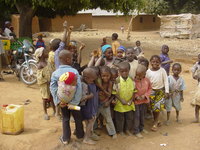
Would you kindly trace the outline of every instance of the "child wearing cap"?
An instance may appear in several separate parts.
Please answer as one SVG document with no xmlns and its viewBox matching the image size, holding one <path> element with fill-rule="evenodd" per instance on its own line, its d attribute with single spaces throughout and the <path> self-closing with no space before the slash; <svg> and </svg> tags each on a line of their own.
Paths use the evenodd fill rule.
<svg viewBox="0 0 200 150">
<path fill-rule="evenodd" d="M 126 48 L 123 46 L 119 46 L 117 50 L 117 58 L 121 58 L 120 59 L 124 57 L 125 56 Z"/>
</svg>

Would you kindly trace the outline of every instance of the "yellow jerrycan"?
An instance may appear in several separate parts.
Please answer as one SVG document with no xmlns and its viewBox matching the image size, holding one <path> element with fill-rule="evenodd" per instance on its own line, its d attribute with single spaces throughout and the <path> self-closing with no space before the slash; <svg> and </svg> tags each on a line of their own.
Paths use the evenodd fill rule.
<svg viewBox="0 0 200 150">
<path fill-rule="evenodd" d="M 1 133 L 7 134 L 11 134 L 14 135 L 19 134 L 24 131 L 24 106 L 22 105 L 18 105 L 10 104 L 7 106 L 5 106 L 0 109 L 0 129 Z"/>
</svg>

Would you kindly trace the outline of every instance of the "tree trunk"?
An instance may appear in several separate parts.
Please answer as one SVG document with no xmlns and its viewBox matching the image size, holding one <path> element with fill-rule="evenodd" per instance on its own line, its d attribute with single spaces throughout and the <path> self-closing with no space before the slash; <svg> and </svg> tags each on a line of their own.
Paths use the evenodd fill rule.
<svg viewBox="0 0 200 150">
<path fill-rule="evenodd" d="M 19 24 L 19 37 L 28 37 L 32 38 L 32 19 L 35 13 L 35 10 L 37 9 L 33 9 L 32 6 L 33 5 L 21 3 L 17 3 L 16 6 L 20 15 Z"/>
</svg>

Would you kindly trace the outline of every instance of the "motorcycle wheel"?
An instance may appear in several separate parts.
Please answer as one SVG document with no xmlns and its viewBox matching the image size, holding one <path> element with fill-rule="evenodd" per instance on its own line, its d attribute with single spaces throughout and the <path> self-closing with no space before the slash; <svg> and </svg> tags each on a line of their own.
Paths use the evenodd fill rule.
<svg viewBox="0 0 200 150">
<path fill-rule="evenodd" d="M 20 77 L 23 82 L 28 85 L 31 85 L 36 83 L 37 81 L 37 65 L 35 63 L 31 62 L 29 64 L 29 68 L 25 65 L 21 67 L 20 72 Z"/>
</svg>

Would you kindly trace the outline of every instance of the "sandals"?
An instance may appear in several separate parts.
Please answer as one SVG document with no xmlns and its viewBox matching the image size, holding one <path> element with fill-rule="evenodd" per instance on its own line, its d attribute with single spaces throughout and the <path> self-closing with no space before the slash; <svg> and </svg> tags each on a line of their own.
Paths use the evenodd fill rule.
<svg viewBox="0 0 200 150">
<path fill-rule="evenodd" d="M 155 125 L 153 125 L 151 129 L 152 131 L 156 132 L 158 129 L 159 128 Z"/>
</svg>

